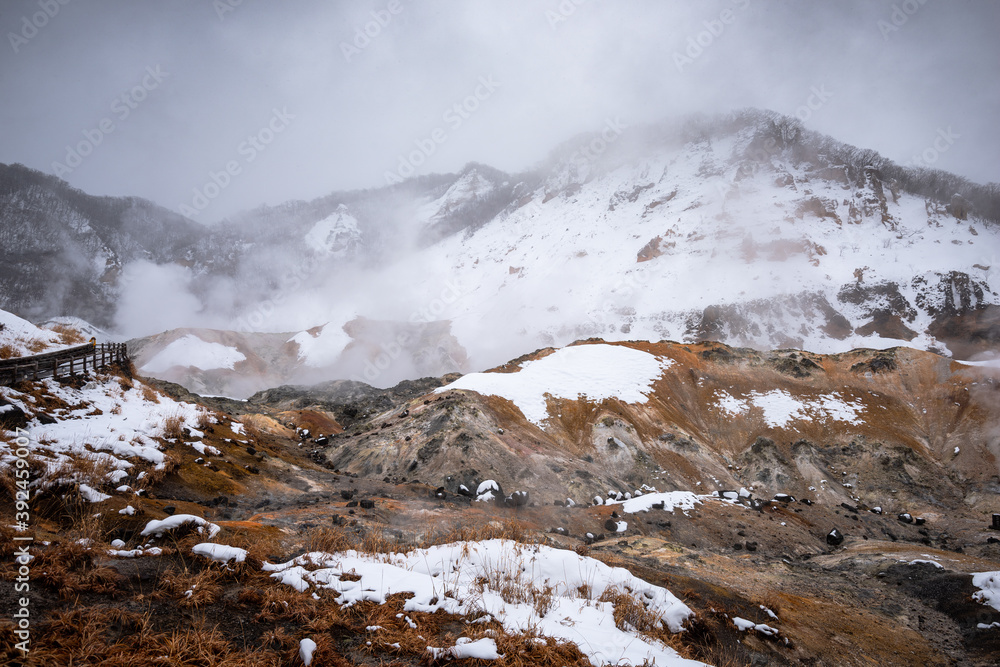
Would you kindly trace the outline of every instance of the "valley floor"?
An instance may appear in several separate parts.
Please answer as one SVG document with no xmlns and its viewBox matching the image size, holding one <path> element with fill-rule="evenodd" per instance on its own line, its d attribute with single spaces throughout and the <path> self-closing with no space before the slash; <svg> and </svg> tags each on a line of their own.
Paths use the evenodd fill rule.
<svg viewBox="0 0 1000 667">
<path fill-rule="evenodd" d="M 549 412 L 563 421 L 538 430 L 508 403 L 429 381 L 391 390 L 358 389 L 346 399 L 284 391 L 251 403 L 195 398 L 178 387 L 142 380 L 125 368 L 96 375 L 0 388 L 3 538 L 0 542 L 0 660 L 11 665 L 435 665 L 447 663 L 513 665 L 683 664 L 740 665 L 995 665 L 1000 657 L 1000 584 L 971 574 L 1000 571 L 1000 531 L 989 530 L 990 481 L 942 471 L 940 499 L 924 487 L 927 470 L 946 470 L 924 451 L 908 458 L 891 446 L 872 448 L 862 439 L 836 447 L 786 447 L 780 431 L 759 431 L 773 438 L 708 461 L 705 417 L 688 414 L 690 424 L 669 438 L 646 437 L 655 400 L 644 406 L 549 398 Z M 548 466 L 579 462 L 550 478 L 524 476 L 498 458 L 503 443 Z M 692 350 L 709 352 L 694 385 L 710 383 L 725 346 L 706 345 Z M 896 362 L 915 376 L 937 361 L 896 355 Z M 792 461 L 802 477 L 767 484 L 759 470 L 791 475 Z M 827 374 L 862 361 L 817 359 Z M 583 411 L 588 438 L 564 436 Z M 683 352 L 674 349 L 675 372 L 687 376 Z M 31 620 L 20 637 L 16 612 L 23 607 Z M 824 477 L 821 484 L 806 477 L 804 458 Z M 976 369 L 962 382 L 984 382 L 991 371 Z M 592 432 L 605 449 L 574 452 L 566 448 L 592 446 Z M 392 469 L 372 452 L 387 452 L 401 464 Z M 30 486 L 26 517 L 16 500 Z M 897 469 L 911 479 L 910 489 L 898 488 Z M 640 438 L 664 450 L 633 449 Z M 890 499 L 883 509 L 872 502 L 876 492 Z M 637 467 L 615 468 L 624 453 Z M 474 467 L 481 485 L 463 476 Z"/>
</svg>

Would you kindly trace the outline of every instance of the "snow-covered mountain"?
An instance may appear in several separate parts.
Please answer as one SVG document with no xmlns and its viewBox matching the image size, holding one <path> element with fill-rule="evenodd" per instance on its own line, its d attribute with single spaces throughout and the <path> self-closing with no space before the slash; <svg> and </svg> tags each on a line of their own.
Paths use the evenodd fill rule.
<svg viewBox="0 0 1000 667">
<path fill-rule="evenodd" d="M 62 316 L 77 316 L 104 327 L 110 327 L 119 292 L 118 283 L 125 265 L 138 260 L 145 260 L 159 264 L 168 263 L 190 264 L 205 233 L 205 227 L 143 199 L 132 197 L 95 197 L 71 187 L 59 179 L 17 164 L 0 166 L 0 308 L 35 319 Z"/>
<path fill-rule="evenodd" d="M 979 186 L 944 172 L 900 167 L 871 151 L 851 147 L 804 129 L 799 121 L 770 112 L 749 110 L 723 116 L 628 129 L 617 123 L 558 147 L 547 162 L 528 174 L 508 174 L 474 163 L 457 174 L 428 176 L 373 190 L 335 193 L 317 200 L 256 209 L 207 228 L 172 219 L 162 225 L 169 240 L 149 262 L 171 265 L 181 278 L 167 286 L 183 305 L 170 324 L 246 332 L 283 332 L 301 354 L 324 362 L 290 364 L 276 374 L 288 381 L 306 366 L 344 374 L 345 326 L 362 318 L 387 324 L 366 330 L 364 363 L 351 363 L 354 374 L 374 364 L 379 372 L 363 379 L 385 387 L 418 371 L 396 351 L 406 347 L 425 360 L 443 359 L 442 365 L 418 364 L 426 375 L 461 370 L 452 362 L 463 356 L 471 369 L 492 366 L 545 345 L 563 345 L 580 338 L 710 340 L 757 348 L 799 347 L 821 352 L 904 344 L 969 359 L 1000 344 L 998 265 L 999 186 Z M 134 303 L 147 304 L 144 291 L 92 272 L 76 279 L 75 289 L 104 289 L 109 305 L 89 320 L 122 326 L 141 318 Z M 68 306 L 58 313 L 43 304 L 59 303 L 41 276 L 25 268 L 15 280 L 36 287 L 37 298 L 0 303 L 20 313 L 88 315 Z M 453 351 L 417 350 L 400 324 L 424 325 L 447 322 Z M 5 211 L 24 198 L 23 190 L 8 190 Z M 108 261 L 97 251 L 81 260 L 90 267 Z"/>
</svg>

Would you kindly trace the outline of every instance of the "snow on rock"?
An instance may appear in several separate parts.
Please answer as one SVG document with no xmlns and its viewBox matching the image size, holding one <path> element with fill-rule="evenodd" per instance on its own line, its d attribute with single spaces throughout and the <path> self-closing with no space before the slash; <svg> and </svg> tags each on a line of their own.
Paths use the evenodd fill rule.
<svg viewBox="0 0 1000 667">
<path fill-rule="evenodd" d="M 110 498 L 111 496 L 103 493 L 86 484 L 80 484 L 79 487 L 80 495 L 88 501 L 92 503 L 101 502 Z"/>
<path fill-rule="evenodd" d="M 213 538 L 221 529 L 218 525 L 211 523 L 200 517 L 188 514 L 177 514 L 161 520 L 153 520 L 149 521 L 141 533 L 142 536 L 152 535 L 156 537 L 160 537 L 166 532 L 174 529 L 188 523 L 196 524 L 198 533 L 201 534 L 207 529 L 209 539 Z"/>
<path fill-rule="evenodd" d="M 203 370 L 226 369 L 232 370 L 237 362 L 245 360 L 246 356 L 235 348 L 218 343 L 205 341 L 193 334 L 188 334 L 171 342 L 142 366 L 142 370 L 151 373 L 162 373 L 176 366 L 187 367 L 195 367 Z"/>
<path fill-rule="evenodd" d="M 1000 611 L 1000 571 L 989 571 L 991 572 L 974 573 L 972 581 L 973 585 L 980 589 L 971 596 L 976 601 Z"/>
<path fill-rule="evenodd" d="M 125 558 L 133 558 L 147 556 L 158 556 L 162 555 L 163 551 L 160 547 L 152 547 L 150 548 L 138 548 L 130 550 L 119 549 L 112 549 L 107 552 L 109 556 Z"/>
<path fill-rule="evenodd" d="M 734 624 L 740 631 L 744 632 L 751 629 L 766 635 L 773 636 L 778 635 L 778 630 L 765 624 L 757 624 L 752 621 L 738 617 L 733 617 L 732 620 Z"/>
<path fill-rule="evenodd" d="M 497 650 L 496 641 L 491 638 L 484 638 L 474 641 L 467 637 L 459 637 L 456 641 L 456 645 L 449 648 L 441 648 L 427 647 L 427 651 L 432 660 L 458 660 L 468 658 L 487 660 L 495 660 L 503 657 Z"/>
<path fill-rule="evenodd" d="M 201 543 L 192 547 L 192 553 L 202 556 L 221 563 L 227 563 L 232 560 L 238 563 L 245 561 L 247 554 L 246 550 L 239 548 L 220 544 L 210 543 Z"/>
<path fill-rule="evenodd" d="M 500 485 L 494 480 L 490 479 L 482 481 L 477 488 L 476 495 L 476 501 L 481 502 L 486 502 L 494 499 L 498 496 L 502 495 Z"/>
<path fill-rule="evenodd" d="M 351 215 L 346 205 L 340 204 L 334 213 L 317 222 L 313 226 L 304 236 L 305 243 L 317 253 L 335 258 L 345 258 L 354 252 L 363 240 L 357 219 Z"/>
<path fill-rule="evenodd" d="M 474 373 L 464 376 L 455 382 L 435 390 L 439 393 L 455 389 L 464 389 L 505 398 L 516 405 L 528 421 L 540 426 L 548 416 L 546 397 L 573 399 L 582 397 L 595 402 L 614 397 L 626 403 L 646 403 L 653 384 L 673 361 L 646 352 L 619 345 L 593 344 L 562 348 L 543 358 L 523 363 L 517 373 Z"/>
<path fill-rule="evenodd" d="M 859 401 L 848 401 L 837 392 L 811 399 L 794 397 L 785 390 L 774 389 L 763 393 L 752 390 L 744 399 L 734 397 L 724 390 L 715 391 L 715 406 L 722 411 L 734 415 L 745 415 L 753 408 L 758 408 L 763 414 L 764 421 L 772 428 L 785 427 L 792 421 L 802 421 L 814 419 L 820 421 L 841 421 L 853 424 L 861 423 L 860 413 L 864 411 L 864 405 Z"/>
<path fill-rule="evenodd" d="M 620 568 L 615 568 L 568 550 L 496 539 L 484 541 L 455 543 L 414 550 L 407 554 L 374 555 L 348 551 L 332 554 L 313 551 L 281 564 L 265 563 L 263 567 L 275 579 L 303 593 L 314 587 L 336 591 L 336 602 L 347 606 L 366 600 L 382 604 L 391 593 L 412 593 L 403 610 L 432 613 L 438 610 L 461 615 L 488 614 L 513 633 L 532 630 L 541 635 L 576 644 L 594 664 L 613 664 L 702 665 L 679 657 L 673 650 L 639 633 L 622 631 L 615 626 L 612 604 L 596 601 L 606 589 L 628 590 L 661 619 L 666 628 L 677 633 L 693 612 L 666 589 L 649 583 Z M 537 591 L 551 585 L 551 606 L 541 613 L 529 602 L 508 601 L 482 581 L 501 581 Z M 577 590 L 584 584 L 590 587 L 591 595 L 582 599 Z M 453 591 L 448 595 L 440 595 L 441 590 Z"/>
<path fill-rule="evenodd" d="M 311 665 L 314 653 L 317 647 L 315 641 L 309 638 L 304 638 L 300 641 L 299 652 L 299 656 L 305 666 L 308 667 Z"/>
</svg>

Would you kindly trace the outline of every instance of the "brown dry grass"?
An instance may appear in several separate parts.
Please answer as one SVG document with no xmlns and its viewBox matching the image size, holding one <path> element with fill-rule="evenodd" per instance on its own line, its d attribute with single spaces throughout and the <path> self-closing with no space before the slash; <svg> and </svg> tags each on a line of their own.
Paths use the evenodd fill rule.
<svg viewBox="0 0 1000 667">
<path fill-rule="evenodd" d="M 99 552 L 93 545 L 89 548 L 73 541 L 34 552 L 36 557 L 31 564 L 32 584 L 49 587 L 57 592 L 60 599 L 71 599 L 82 593 L 90 593 L 108 595 L 117 593 L 124 581 L 122 575 L 112 568 L 97 564 L 93 561 Z"/>
<path fill-rule="evenodd" d="M 173 599 L 182 607 L 190 607 L 197 608 L 217 603 L 221 598 L 223 591 L 220 572 L 212 568 L 206 568 L 198 572 L 182 571 L 170 571 L 160 578 L 155 595 L 158 599 Z"/>
<path fill-rule="evenodd" d="M 156 632 L 148 615 L 102 606 L 102 607 L 55 612 L 49 619 L 32 628 L 45 640 L 32 643 L 31 664 L 46 665 L 98 664 L 108 667 L 138 667 L 152 664 L 177 666 L 236 667 L 286 664 L 273 653 L 262 649 L 242 650 L 235 648 L 218 628 L 194 620 L 190 627 L 168 632 Z M 0 641 L 0 656 L 20 657 L 3 637 Z M 11 660 L 5 664 L 18 664 L 19 660 Z"/>
<path fill-rule="evenodd" d="M 4 343 L 6 344 L 0 345 L 0 360 L 6 360 L 15 358 L 20 356 L 19 350 L 9 343 Z"/>
<path fill-rule="evenodd" d="M 182 439 L 184 436 L 182 428 L 183 429 L 185 422 L 182 416 L 175 414 L 165 418 L 162 430 L 162 436 L 166 439 Z"/>
<path fill-rule="evenodd" d="M 197 429 L 204 431 L 218 421 L 214 418 L 212 413 L 206 410 L 199 410 L 197 420 L 195 425 Z"/>
<path fill-rule="evenodd" d="M 140 385 L 140 392 L 142 397 L 144 401 L 155 403 L 159 403 L 159 393 L 149 386 L 144 384 Z"/>
<path fill-rule="evenodd" d="M 81 332 L 74 328 L 67 325 L 57 323 L 48 328 L 59 335 L 61 343 L 65 345 L 79 345 L 85 343 L 87 340 Z"/>
</svg>

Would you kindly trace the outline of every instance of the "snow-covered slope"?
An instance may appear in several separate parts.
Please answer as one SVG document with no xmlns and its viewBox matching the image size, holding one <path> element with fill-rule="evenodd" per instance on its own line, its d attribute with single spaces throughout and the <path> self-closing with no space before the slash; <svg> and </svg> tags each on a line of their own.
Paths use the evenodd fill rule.
<svg viewBox="0 0 1000 667">
<path fill-rule="evenodd" d="M 777 150 L 761 159 L 748 158 L 759 131 L 752 127 L 732 135 L 693 141 L 674 151 L 660 151 L 618 164 L 570 166 L 520 201 L 520 206 L 468 235 L 450 237 L 413 260 L 413 266 L 447 266 L 452 279 L 466 290 L 449 310 L 459 340 L 477 340 L 488 321 L 490 331 L 525 335 L 543 345 L 596 335 L 611 339 L 713 339 L 756 348 L 795 347 L 824 352 L 902 344 L 947 350 L 950 342 L 935 336 L 934 324 L 940 316 L 967 313 L 998 302 L 995 251 L 1000 245 L 997 228 L 954 208 L 905 192 L 866 169 L 859 182 L 849 181 L 847 167 L 832 168 L 795 160 L 790 151 Z"/>
<path fill-rule="evenodd" d="M 64 337 L 53 331 L 40 328 L 24 319 L 6 311 L 0 310 L 0 359 L 7 359 L 53 351 L 68 346 L 63 342 Z"/>
</svg>

